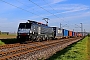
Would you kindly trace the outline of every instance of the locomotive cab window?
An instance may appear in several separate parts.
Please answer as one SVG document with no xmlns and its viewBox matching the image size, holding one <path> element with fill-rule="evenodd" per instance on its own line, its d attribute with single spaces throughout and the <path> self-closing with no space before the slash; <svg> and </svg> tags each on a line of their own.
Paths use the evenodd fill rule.
<svg viewBox="0 0 90 60">
<path fill-rule="evenodd" d="M 30 29 L 31 27 L 31 23 L 20 23 L 19 28 L 21 28 L 22 30 L 22 28 L 26 29 Z"/>
</svg>

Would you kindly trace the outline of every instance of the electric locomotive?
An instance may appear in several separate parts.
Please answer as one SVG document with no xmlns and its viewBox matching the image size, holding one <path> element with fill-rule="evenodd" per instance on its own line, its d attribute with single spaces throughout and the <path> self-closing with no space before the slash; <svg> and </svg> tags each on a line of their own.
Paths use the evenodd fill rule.
<svg viewBox="0 0 90 60">
<path fill-rule="evenodd" d="M 53 28 L 50 27 L 45 24 L 42 24 L 38 22 L 34 21 L 27 20 L 29 21 L 25 23 L 20 23 L 18 28 L 17 35 L 17 39 L 21 41 L 31 40 L 32 41 L 39 41 L 53 39 L 54 37 L 54 33 Z"/>
</svg>

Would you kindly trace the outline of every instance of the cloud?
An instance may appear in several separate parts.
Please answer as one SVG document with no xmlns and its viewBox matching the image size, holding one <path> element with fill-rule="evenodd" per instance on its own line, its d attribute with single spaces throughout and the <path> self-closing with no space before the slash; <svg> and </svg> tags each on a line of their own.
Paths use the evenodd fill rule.
<svg viewBox="0 0 90 60">
<path fill-rule="evenodd" d="M 58 12 L 53 14 L 56 15 L 68 13 L 72 13 L 85 11 L 89 9 L 90 9 L 88 6 L 80 4 L 60 4 L 57 6 L 58 5 L 54 6 L 53 5 L 53 9 L 56 11 L 54 12 Z M 52 11 L 52 8 L 48 8 L 46 9 Z M 48 16 L 52 16 L 52 14 L 48 14 L 50 15 L 45 15 Z M 60 7 L 60 8 L 59 9 L 59 7 Z M 62 10 L 63 10 L 63 11 L 62 12 Z"/>
<path fill-rule="evenodd" d="M 55 26 L 59 26 L 59 23 L 66 22 L 67 24 L 67 21 L 70 21 L 71 24 L 71 21 L 76 21 L 74 20 L 78 21 L 82 18 L 87 19 L 85 18 L 90 16 L 90 11 L 88 11 L 90 8 L 89 6 L 81 4 L 71 4 L 63 3 L 65 4 L 60 4 L 60 3 L 68 0 L 49 0 L 45 1 L 50 4 L 49 5 L 47 4 L 44 2 L 40 0 L 41 1 L 33 1 L 35 2 L 39 5 L 46 9 L 48 11 L 52 13 L 54 13 L 52 14 L 50 14 L 44 10 L 38 7 L 30 2 L 22 0 L 19 1 L 22 2 L 27 5 L 27 6 L 24 5 L 20 3 L 15 0 L 13 1 L 15 2 L 11 1 L 8 0 L 7 2 L 11 2 L 10 3 L 19 7 L 24 8 L 24 9 L 29 11 L 35 13 L 35 14 L 27 13 L 29 12 L 23 11 L 25 12 L 24 14 L 22 10 L 19 10 L 18 12 L 17 8 L 12 6 L 5 3 L 0 3 L 0 7 L 2 7 L 2 10 L 1 8 L 0 13 L 4 12 L 5 14 L 2 15 L 1 13 L 1 17 L 8 17 L 6 18 L 0 18 L 0 26 L 1 26 L 0 30 L 7 31 L 5 30 L 10 31 L 17 31 L 17 28 L 20 22 L 26 22 L 28 21 L 25 21 L 29 19 L 43 22 L 42 18 L 43 17 L 47 17 L 51 20 L 48 21 L 52 21 L 48 23 L 52 26 L 54 25 Z M 55 15 L 59 17 L 60 17 L 60 18 L 58 18 L 54 16 L 53 15 L 53 14 Z M 9 13 L 13 13 L 14 14 L 5 15 Z M 50 6 L 48 5 L 52 6 L 52 8 L 48 7 Z M 63 18 L 61 18 L 63 16 L 65 17 Z M 15 16 L 17 15 L 20 17 Z M 30 7 L 27 7 L 28 5 Z M 35 15 L 36 13 L 38 15 Z M 38 17 L 41 16 L 42 16 L 42 17 Z M 39 3 L 41 4 L 38 4 Z M 16 13 L 18 14 L 15 14 Z"/>
<path fill-rule="evenodd" d="M 83 20 L 90 16 L 90 11 L 87 12 L 79 13 L 75 15 L 70 16 L 69 15 L 67 17 L 64 17 L 64 18 L 53 18 L 53 19 L 50 19 L 50 21 L 52 21 L 52 22 L 49 22 L 50 24 L 54 24 L 57 23 L 57 24 L 61 22 L 61 23 L 69 23 L 70 21 L 78 21 L 76 23 L 80 21 L 84 22 L 84 21 L 82 21 L 82 18 Z M 85 18 L 83 19 L 83 18 Z M 73 23 L 74 23 L 74 22 Z"/>
<path fill-rule="evenodd" d="M 46 7 L 50 5 L 54 5 L 61 2 L 66 1 L 68 0 L 45 0 L 47 1 L 43 0 L 44 4 L 39 6 L 44 7 Z M 32 9 L 36 8 L 37 7 L 32 7 Z M 40 5 L 42 2 L 39 1 Z"/>
<path fill-rule="evenodd" d="M 57 5 L 52 5 L 55 10 L 58 11 L 62 10 L 65 11 L 74 10 L 79 9 L 77 10 L 82 9 L 89 9 L 90 7 L 86 5 L 80 4 L 55 4 Z M 47 8 L 49 10 L 53 10 L 51 8 Z"/>
<path fill-rule="evenodd" d="M 59 3 L 67 0 L 51 0 L 51 4 L 54 4 Z"/>
<path fill-rule="evenodd" d="M 70 20 L 74 19 L 74 18 L 81 18 L 81 17 L 86 17 L 86 16 L 89 16 L 89 12 L 86 11 L 90 8 L 87 6 L 86 5 L 82 5 L 82 4 L 63 4 L 61 8 L 58 8 L 62 10 L 66 10 L 64 12 L 60 12 L 60 13 L 58 12 L 58 13 L 54 13 L 54 15 L 57 15 L 58 16 L 59 14 L 68 14 L 68 16 L 67 17 L 64 16 L 64 19 L 61 18 L 56 18 L 56 17 L 53 20 L 59 20 L 60 21 L 60 20 L 67 20 L 68 18 Z M 42 16 L 49 17 L 50 18 L 50 16 L 53 16 L 52 14 L 42 14 Z M 40 18 L 38 16 L 33 16 L 29 18 L 35 18 L 36 19 L 36 18 Z M 69 15 L 70 13 L 72 13 L 72 16 L 69 17 Z M 74 14 L 77 14 L 77 16 L 76 15 L 74 16 Z M 64 8 L 62 8 L 64 6 Z M 82 11 L 84 11 L 83 13 Z M 54 21 L 55 23 L 56 21 Z M 58 9 L 56 10 L 57 11 Z M 75 13 L 73 14 L 73 13 Z M 61 6 L 61 5 L 60 5 Z M 69 14 L 68 13 L 69 13 Z M 51 18 L 52 19 L 52 18 Z"/>
<path fill-rule="evenodd" d="M 85 12 L 80 14 L 74 15 L 76 16 L 70 16 L 64 18 L 67 20 L 77 19 L 80 18 L 89 17 L 90 15 L 90 10 L 89 12 Z"/>
<path fill-rule="evenodd" d="M 89 9 L 90 8 L 75 8 L 77 9 L 68 10 L 70 11 L 61 12 L 61 13 L 65 13 L 76 12 Z M 58 14 L 59 14 L 59 13 L 58 12 Z"/>
</svg>

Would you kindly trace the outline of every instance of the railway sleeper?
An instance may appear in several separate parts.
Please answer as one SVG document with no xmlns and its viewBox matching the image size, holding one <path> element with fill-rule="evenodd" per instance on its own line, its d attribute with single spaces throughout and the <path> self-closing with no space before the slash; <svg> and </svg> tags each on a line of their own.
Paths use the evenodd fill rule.
<svg viewBox="0 0 90 60">
<path fill-rule="evenodd" d="M 0 46 L 0 49 L 4 49 L 9 48 L 22 46 L 27 46 L 25 44 L 19 45 L 21 44 L 6 44 L 8 45 Z"/>
<path fill-rule="evenodd" d="M 40 50 L 39 47 L 38 50 Z M 36 48 L 35 50 L 37 50 Z M 13 50 L 12 52 L 14 52 Z"/>
<path fill-rule="evenodd" d="M 68 46 L 66 45 L 68 44 L 64 44 L 64 45 L 61 46 L 63 47 Z M 37 50 L 42 50 L 40 49 L 34 49 Z M 28 54 L 30 52 L 29 50 Z M 25 53 L 27 54 L 26 51 Z M 47 46 L 46 45 L 46 47 L 47 47 Z M 49 47 L 50 47 L 50 46 L 49 45 Z"/>
</svg>

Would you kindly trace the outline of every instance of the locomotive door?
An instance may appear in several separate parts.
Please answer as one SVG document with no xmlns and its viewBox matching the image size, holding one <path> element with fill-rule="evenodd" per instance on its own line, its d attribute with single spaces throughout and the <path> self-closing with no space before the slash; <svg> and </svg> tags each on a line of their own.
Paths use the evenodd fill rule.
<svg viewBox="0 0 90 60">
<path fill-rule="evenodd" d="M 41 34 L 41 27 L 38 27 L 38 34 Z"/>
</svg>

